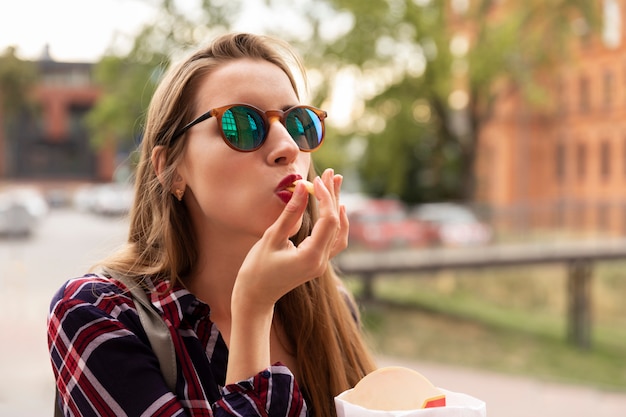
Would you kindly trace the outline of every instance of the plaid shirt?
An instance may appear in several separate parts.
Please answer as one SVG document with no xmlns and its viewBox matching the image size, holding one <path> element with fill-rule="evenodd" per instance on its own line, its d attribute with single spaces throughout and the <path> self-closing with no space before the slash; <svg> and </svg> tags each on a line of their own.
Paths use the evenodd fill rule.
<svg viewBox="0 0 626 417">
<path fill-rule="evenodd" d="M 133 302 L 122 283 L 102 276 L 90 274 L 67 282 L 53 297 L 48 324 L 48 343 L 62 409 L 66 416 L 285 416 L 307 416 L 307 408 L 291 370 L 279 363 L 244 381 L 224 387 L 228 357 L 227 347 L 215 325 L 210 321 L 210 307 L 180 286 L 167 290 L 169 282 L 161 282 L 155 286 L 147 279 L 151 302 L 163 317 L 172 335 L 177 356 L 177 381 L 175 394 L 169 390 L 160 370 L 159 363 L 149 344 Z"/>
</svg>

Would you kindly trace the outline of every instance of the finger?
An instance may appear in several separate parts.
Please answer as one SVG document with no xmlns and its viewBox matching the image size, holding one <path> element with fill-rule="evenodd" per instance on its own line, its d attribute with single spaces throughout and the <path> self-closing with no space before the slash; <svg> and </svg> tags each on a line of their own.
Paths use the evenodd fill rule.
<svg viewBox="0 0 626 417">
<path fill-rule="evenodd" d="M 313 184 L 315 192 L 315 196 L 320 203 L 323 203 L 324 201 L 328 201 L 332 200 L 332 191 L 331 193 L 332 188 L 329 189 L 326 183 L 325 174 L 323 172 L 322 176 L 318 176 L 313 180 Z"/>
<path fill-rule="evenodd" d="M 322 179 L 324 184 L 331 194 L 331 195 L 335 201 L 336 197 L 336 196 L 334 184 L 334 170 L 330 168 L 329 168 L 324 171 L 322 175 Z"/>
<path fill-rule="evenodd" d="M 341 251 L 345 250 L 348 246 L 349 220 L 347 214 L 346 207 L 340 204 L 339 220 L 340 218 L 340 226 L 333 246 L 330 253 L 330 257 L 332 258 L 338 255 Z"/>
<path fill-rule="evenodd" d="M 334 193 L 336 200 L 337 207 L 339 210 L 340 204 L 340 194 L 341 188 L 343 181 L 343 176 L 341 175 L 336 175 L 333 177 Z"/>
<path fill-rule="evenodd" d="M 338 199 L 339 197 L 339 196 L 341 188 L 343 181 L 343 176 L 339 174 L 338 174 L 333 177 L 334 192 L 337 197 Z"/>
<path fill-rule="evenodd" d="M 339 218 L 339 214 L 335 206 L 335 201 L 319 176 L 314 181 L 316 189 L 316 195 L 319 200 L 319 217 L 314 226 L 308 240 L 307 245 L 314 245 L 322 251 L 330 251 L 330 248 L 333 244 L 338 231 L 340 222 Z"/>
<path fill-rule="evenodd" d="M 276 221 L 267 229 L 266 233 L 272 237 L 272 242 L 277 243 L 283 243 L 289 238 L 290 232 L 293 228 L 299 222 L 303 215 L 307 205 L 309 195 L 304 184 L 297 182 L 291 198 Z"/>
<path fill-rule="evenodd" d="M 330 198 L 330 205 L 334 210 L 338 212 L 338 198 L 336 191 L 334 170 L 330 168 L 324 171 L 321 176 L 321 180 L 329 194 Z M 320 198 L 320 203 L 323 200 Z M 321 205 L 320 208 L 321 211 Z"/>
<path fill-rule="evenodd" d="M 338 211 L 337 210 L 336 200 L 334 192 L 334 187 L 332 177 L 325 172 L 322 177 L 318 177 L 313 181 L 316 188 L 316 196 L 319 202 L 318 207 L 320 219 L 329 216 L 337 215 Z"/>
</svg>

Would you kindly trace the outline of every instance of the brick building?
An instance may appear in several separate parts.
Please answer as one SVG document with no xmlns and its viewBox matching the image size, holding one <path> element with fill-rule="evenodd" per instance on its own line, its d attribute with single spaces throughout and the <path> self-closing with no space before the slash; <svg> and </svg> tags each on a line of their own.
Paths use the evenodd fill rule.
<svg viewBox="0 0 626 417">
<path fill-rule="evenodd" d="M 549 110 L 533 111 L 515 94 L 500 99 L 495 115 L 483 129 L 479 140 L 477 168 L 478 189 L 477 200 L 492 209 L 494 223 L 501 227 L 512 226 L 521 230 L 531 227 L 535 229 L 563 230 L 599 235 L 626 235 L 626 33 L 621 25 L 626 19 L 626 3 L 622 0 L 605 0 L 603 4 L 603 31 L 600 37 L 579 38 L 573 47 L 575 56 L 547 74 L 545 86 L 550 96 Z"/>
<path fill-rule="evenodd" d="M 32 92 L 36 106 L 35 110 L 20 112 L 18 119 L 4 124 L 7 128 L 0 132 L 0 148 L 3 152 L 0 168 L 0 179 L 14 181 L 110 181 L 113 175 L 114 165 L 114 152 L 112 148 L 95 150 L 90 144 L 89 136 L 85 123 L 85 117 L 100 96 L 100 92 L 92 80 L 92 63 L 72 63 L 58 62 L 51 59 L 45 52 L 41 59 L 35 63 L 39 76 Z"/>
</svg>

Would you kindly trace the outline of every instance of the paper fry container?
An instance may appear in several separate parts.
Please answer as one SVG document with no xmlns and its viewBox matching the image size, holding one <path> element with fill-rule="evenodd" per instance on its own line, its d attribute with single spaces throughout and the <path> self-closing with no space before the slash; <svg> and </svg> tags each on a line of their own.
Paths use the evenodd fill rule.
<svg viewBox="0 0 626 417">
<path fill-rule="evenodd" d="M 445 395 L 447 404 L 443 407 L 439 407 L 410 410 L 385 411 L 368 409 L 345 401 L 342 397 L 351 390 L 345 392 L 334 398 L 338 417 L 486 417 L 486 406 L 485 402 L 466 394 L 453 392 L 439 388 Z"/>
</svg>

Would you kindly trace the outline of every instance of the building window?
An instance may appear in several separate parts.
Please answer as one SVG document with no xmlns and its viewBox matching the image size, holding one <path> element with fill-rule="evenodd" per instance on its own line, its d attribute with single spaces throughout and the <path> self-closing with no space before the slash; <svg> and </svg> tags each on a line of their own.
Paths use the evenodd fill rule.
<svg viewBox="0 0 626 417">
<path fill-rule="evenodd" d="M 623 76 L 622 86 L 621 90 L 624 92 L 624 96 L 626 99 L 626 64 L 624 65 Z"/>
<path fill-rule="evenodd" d="M 610 70 L 606 70 L 603 75 L 603 102 L 605 110 L 607 110 L 611 108 L 613 100 L 614 88 L 615 90 L 614 83 L 614 79 L 613 74 Z"/>
<path fill-rule="evenodd" d="M 68 134 L 70 138 L 80 138 L 88 136 L 86 124 L 86 117 L 87 113 L 91 110 L 92 106 L 90 105 L 74 104 L 68 105 Z"/>
<path fill-rule="evenodd" d="M 600 231 L 605 231 L 609 230 L 610 224 L 609 218 L 610 214 L 610 207 L 605 203 L 600 203 L 597 209 L 597 226 Z"/>
<path fill-rule="evenodd" d="M 59 70 L 45 72 L 42 76 L 42 84 L 48 86 L 71 87 L 83 87 L 92 85 L 91 73 L 89 67 L 71 68 L 73 67 L 66 66 Z"/>
<path fill-rule="evenodd" d="M 556 86 L 557 92 L 556 90 L 557 98 L 557 114 L 561 115 L 563 116 L 567 114 L 567 98 L 566 96 L 567 88 L 565 80 L 561 76 L 557 81 Z"/>
<path fill-rule="evenodd" d="M 586 143 L 579 143 L 577 147 L 576 154 L 576 158 L 577 176 L 579 181 L 584 180 L 586 175 Z"/>
<path fill-rule="evenodd" d="M 556 144 L 555 155 L 555 174 L 557 183 L 561 184 L 564 182 L 566 173 L 565 150 L 565 146 L 563 142 Z"/>
<path fill-rule="evenodd" d="M 584 113 L 588 112 L 590 109 L 590 83 L 588 77 L 582 76 L 579 80 L 579 107 L 581 112 Z"/>
<path fill-rule="evenodd" d="M 622 156 L 622 169 L 624 173 L 625 178 L 626 176 L 626 138 L 624 138 L 624 146 Z"/>
<path fill-rule="evenodd" d="M 573 218 L 573 223 L 577 228 L 582 229 L 585 227 L 586 218 L 587 210 L 585 202 L 581 201 L 575 201 L 573 205 L 573 211 L 574 209 Z"/>
<path fill-rule="evenodd" d="M 610 177 L 611 168 L 610 165 L 610 143 L 605 140 L 600 143 L 600 175 L 603 180 L 608 180 Z"/>
<path fill-rule="evenodd" d="M 603 0 L 603 23 L 602 38 L 605 45 L 610 48 L 616 48 L 620 46 L 622 34 L 621 12 L 618 0 Z"/>
</svg>

